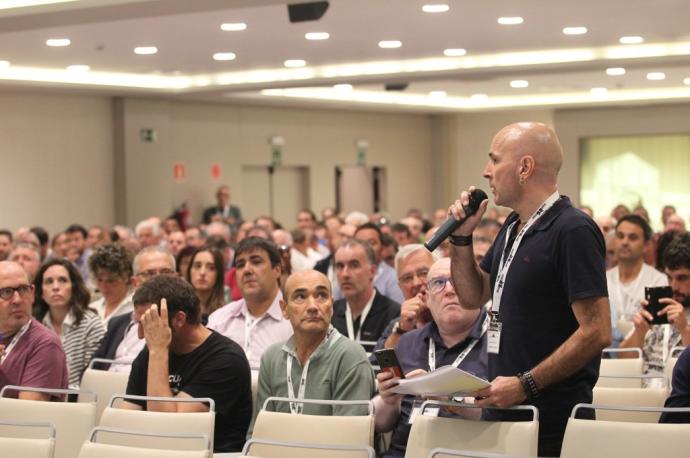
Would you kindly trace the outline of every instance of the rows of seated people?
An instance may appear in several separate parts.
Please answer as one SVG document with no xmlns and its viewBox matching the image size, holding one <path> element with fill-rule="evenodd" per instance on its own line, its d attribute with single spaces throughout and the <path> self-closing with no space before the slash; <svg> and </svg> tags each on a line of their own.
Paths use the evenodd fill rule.
<svg viewBox="0 0 690 458">
<path fill-rule="evenodd" d="M 311 210 L 299 211 L 292 232 L 267 216 L 243 222 L 240 210 L 228 203 L 225 186 L 217 192 L 218 204 L 204 211 L 203 225 L 187 227 L 185 215 L 145 219 L 134 228 L 72 225 L 51 239 L 41 227 L 0 232 L 0 259 L 10 261 L 0 263 L 0 348 L 2 352 L 0 384 L 52 388 L 78 387 L 90 360 L 98 357 L 115 361 L 98 367 L 128 374 L 127 395 L 210 397 L 216 401 L 215 451 L 239 451 L 252 432 L 252 412 L 260 409 L 268 397 L 341 400 L 374 399 L 377 432 L 392 432 L 386 456 L 403 456 L 416 410 L 415 398 L 394 393 L 397 379 L 385 372 L 374 376 L 375 350 L 395 347 L 400 366 L 409 378 L 452 364 L 482 378 L 487 378 L 486 314 L 491 305 L 473 311 L 460 306 L 451 278 L 450 248 L 446 241 L 432 253 L 423 246 L 447 217 L 447 210 L 437 209 L 430 221 L 416 209 L 395 225 L 381 215 L 355 212 L 342 216 L 327 208 L 319 222 Z M 595 218 L 607 240 L 608 286 L 615 348 L 641 348 L 645 375 L 661 374 L 673 348 L 690 343 L 690 240 L 681 217 L 665 209 L 664 231 L 654 235 L 644 212 L 627 213 L 617 206 L 613 217 Z M 667 406 L 690 406 L 690 352 L 684 351 L 677 362 Z M 492 208 L 476 230 L 472 244 L 478 262 L 490 247 L 507 214 Z M 275 405 L 276 410 L 297 414 L 340 415 L 366 414 L 366 407 L 287 403 Z M 128 401 L 124 406 L 132 409 L 198 411 L 208 408 L 202 402 L 173 406 L 167 403 Z M 671 285 L 671 297 L 660 300 L 662 307 L 649 312 L 644 287 Z M 54 395 L 33 392 L 10 392 L 8 396 L 49 401 Z M 251 395 L 251 371 L 258 372 L 255 397 Z M 685 421 L 684 416 L 663 416 L 663 421 Z M 476 419 L 477 409 L 459 413 Z"/>
</svg>

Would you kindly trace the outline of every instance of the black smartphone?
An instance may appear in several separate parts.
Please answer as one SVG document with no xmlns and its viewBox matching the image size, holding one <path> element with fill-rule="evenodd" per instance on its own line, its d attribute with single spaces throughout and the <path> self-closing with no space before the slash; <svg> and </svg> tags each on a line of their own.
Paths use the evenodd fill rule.
<svg viewBox="0 0 690 458">
<path fill-rule="evenodd" d="M 646 309 L 654 318 L 649 323 L 654 325 L 661 324 L 668 324 L 668 318 L 666 314 L 658 315 L 659 311 L 666 307 L 667 304 L 663 304 L 659 302 L 659 299 L 664 298 L 672 298 L 672 288 L 669 286 L 658 286 L 656 287 L 645 287 L 645 298 L 648 302 Z"/>
<path fill-rule="evenodd" d="M 393 376 L 401 379 L 405 378 L 401 367 L 394 349 L 384 349 L 378 350 L 374 352 L 376 358 L 382 371 L 387 371 L 393 374 Z"/>
</svg>

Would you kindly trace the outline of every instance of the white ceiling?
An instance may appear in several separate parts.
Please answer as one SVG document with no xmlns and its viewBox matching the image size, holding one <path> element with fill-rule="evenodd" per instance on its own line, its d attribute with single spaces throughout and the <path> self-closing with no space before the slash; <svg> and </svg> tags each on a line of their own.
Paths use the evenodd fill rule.
<svg viewBox="0 0 690 458">
<path fill-rule="evenodd" d="M 584 104 L 643 103 L 690 99 L 690 0 L 529 0 L 518 1 L 498 0 L 331 0 L 329 9 L 320 21 L 290 24 L 284 0 L 77 0 L 49 5 L 0 10 L 0 59 L 11 63 L 0 70 L 0 85 L 69 88 L 73 90 L 113 94 L 148 93 L 187 99 L 222 100 L 245 98 L 268 102 L 349 106 L 368 105 L 425 112 L 487 109 L 520 106 L 571 106 Z M 422 4 L 447 3 L 451 9 L 445 13 L 422 13 Z M 522 16 L 525 22 L 519 25 L 503 26 L 497 23 L 498 16 Z M 410 82 L 405 92 L 384 92 L 384 82 Z M 248 29 L 238 32 L 221 31 L 220 24 L 227 22 L 245 22 Z M 587 26 L 588 34 L 567 37 L 561 30 L 567 26 Z M 618 39 L 625 35 L 643 36 L 644 45 L 620 45 Z M 143 57 L 132 52 L 135 46 L 157 46 L 158 54 Z M 329 32 L 330 40 L 310 42 L 304 38 L 306 32 Z M 70 47 L 48 48 L 47 38 L 70 38 Z M 443 55 L 444 48 L 465 48 L 466 56 L 452 59 Z M 221 62 L 211 59 L 214 52 L 235 52 L 236 60 Z M 65 67 L 76 64 L 90 65 L 91 71 L 85 74 L 68 73 Z M 376 45 L 381 40 L 401 40 L 401 49 L 381 49 Z M 285 59 L 305 59 L 306 68 L 284 69 Z M 626 67 L 624 76 L 606 76 L 606 67 Z M 650 81 L 645 76 L 651 71 L 666 73 L 664 81 Z M 528 88 L 512 89 L 509 81 L 516 79 L 528 80 Z M 353 91 L 332 90 L 335 83 L 353 83 Z M 608 88 L 607 94 L 591 95 L 591 87 Z M 446 97 L 429 97 L 430 91 L 445 91 Z M 489 95 L 487 99 L 469 98 L 478 93 Z"/>
</svg>

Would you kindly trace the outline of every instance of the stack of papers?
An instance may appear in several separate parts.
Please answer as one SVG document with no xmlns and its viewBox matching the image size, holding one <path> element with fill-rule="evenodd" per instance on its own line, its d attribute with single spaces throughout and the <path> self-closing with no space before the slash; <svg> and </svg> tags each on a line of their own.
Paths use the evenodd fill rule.
<svg viewBox="0 0 690 458">
<path fill-rule="evenodd" d="M 391 389 L 394 393 L 427 397 L 432 396 L 470 396 L 476 391 L 487 387 L 491 384 L 485 380 L 451 365 L 440 368 L 425 375 L 406 379 L 399 379 L 399 385 Z"/>
</svg>

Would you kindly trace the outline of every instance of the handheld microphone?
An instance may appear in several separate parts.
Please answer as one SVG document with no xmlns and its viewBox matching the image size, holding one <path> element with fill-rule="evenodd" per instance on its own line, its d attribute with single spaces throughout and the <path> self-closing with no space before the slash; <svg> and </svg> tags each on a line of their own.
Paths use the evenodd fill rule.
<svg viewBox="0 0 690 458">
<path fill-rule="evenodd" d="M 468 205 L 463 207 L 466 214 L 464 218 L 457 220 L 452 216 L 451 216 L 443 223 L 430 240 L 424 243 L 424 245 L 431 253 L 456 229 L 469 217 L 475 214 L 479 208 L 481 202 L 488 198 L 487 194 L 482 189 L 475 189 L 469 193 L 469 200 Z"/>
</svg>

